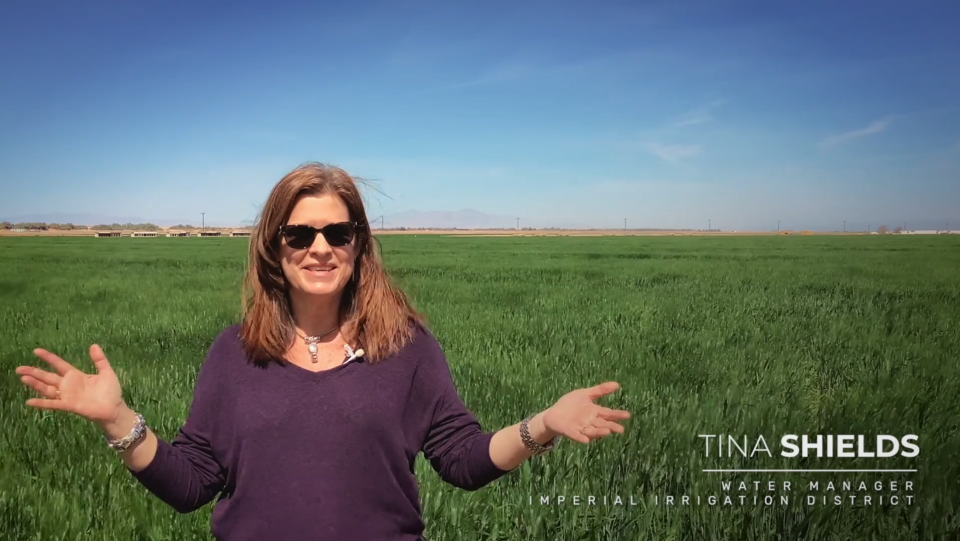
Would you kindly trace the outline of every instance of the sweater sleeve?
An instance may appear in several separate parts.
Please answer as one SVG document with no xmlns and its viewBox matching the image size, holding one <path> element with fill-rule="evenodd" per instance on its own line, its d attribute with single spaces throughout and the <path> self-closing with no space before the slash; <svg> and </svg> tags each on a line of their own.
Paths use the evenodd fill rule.
<svg viewBox="0 0 960 541">
<path fill-rule="evenodd" d="M 493 462 L 490 453 L 490 443 L 494 433 L 484 432 L 475 416 L 466 406 L 457 391 L 448 362 L 439 344 L 429 331 L 421 330 L 425 335 L 419 338 L 423 345 L 418 352 L 420 356 L 414 380 L 414 398 L 421 404 L 425 419 L 428 424 L 422 450 L 434 469 L 444 481 L 464 490 L 474 491 L 484 487 L 507 473 Z"/>
<path fill-rule="evenodd" d="M 173 441 L 168 442 L 158 437 L 158 446 L 155 457 L 145 469 L 131 473 L 145 488 L 180 513 L 191 513 L 212 501 L 225 485 L 226 473 L 213 449 L 218 423 L 217 413 L 220 409 L 221 395 L 217 365 L 223 364 L 220 357 L 227 355 L 228 341 L 231 337 L 225 331 L 215 341 L 199 371 L 194 390 L 194 398 L 186 421 Z"/>
</svg>

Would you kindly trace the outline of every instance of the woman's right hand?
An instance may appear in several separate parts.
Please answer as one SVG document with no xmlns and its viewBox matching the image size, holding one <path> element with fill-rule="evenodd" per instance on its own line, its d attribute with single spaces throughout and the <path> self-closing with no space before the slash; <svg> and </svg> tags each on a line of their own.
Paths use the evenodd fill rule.
<svg viewBox="0 0 960 541">
<path fill-rule="evenodd" d="M 104 431 L 117 423 L 126 408 L 119 380 L 99 345 L 91 345 L 90 355 L 96 369 L 97 374 L 86 374 L 58 356 L 44 349 L 35 349 L 34 353 L 49 364 L 56 373 L 29 366 L 19 366 L 16 370 L 24 384 L 38 392 L 44 398 L 31 398 L 26 401 L 26 405 L 41 409 L 66 411 L 74 413 L 95 423 Z"/>
</svg>

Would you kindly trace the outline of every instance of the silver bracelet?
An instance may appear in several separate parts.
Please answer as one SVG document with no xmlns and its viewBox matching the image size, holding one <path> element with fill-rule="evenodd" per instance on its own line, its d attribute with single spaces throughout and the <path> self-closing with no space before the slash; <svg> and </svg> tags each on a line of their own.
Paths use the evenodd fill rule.
<svg viewBox="0 0 960 541">
<path fill-rule="evenodd" d="M 528 449 L 536 455 L 541 455 L 553 449 L 559 438 L 559 436 L 546 443 L 544 446 L 535 441 L 529 431 L 529 424 L 532 418 L 533 417 L 527 417 L 521 422 L 520 429 L 521 438 L 526 448 Z"/>
<path fill-rule="evenodd" d="M 136 423 L 134 427 L 128 435 L 122 438 L 114 440 L 107 438 L 108 445 L 114 450 L 118 452 L 126 451 L 129 447 L 143 438 L 146 433 L 146 425 L 144 417 L 140 414 L 136 412 Z"/>
</svg>

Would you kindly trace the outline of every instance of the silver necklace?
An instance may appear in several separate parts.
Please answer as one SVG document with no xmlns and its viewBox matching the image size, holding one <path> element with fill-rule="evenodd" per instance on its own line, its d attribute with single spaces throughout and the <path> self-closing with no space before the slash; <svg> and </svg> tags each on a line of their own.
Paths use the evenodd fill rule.
<svg viewBox="0 0 960 541">
<path fill-rule="evenodd" d="M 318 342 L 335 330 L 339 329 L 339 322 L 337 325 L 320 335 L 305 337 L 297 333 L 304 341 L 308 348 L 313 363 L 318 363 L 318 349 L 317 342 Z"/>
</svg>

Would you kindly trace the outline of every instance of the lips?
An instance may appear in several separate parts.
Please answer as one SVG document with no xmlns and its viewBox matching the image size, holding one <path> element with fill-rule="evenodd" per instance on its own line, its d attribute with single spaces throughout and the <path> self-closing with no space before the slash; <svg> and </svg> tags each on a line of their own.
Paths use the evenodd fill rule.
<svg viewBox="0 0 960 541">
<path fill-rule="evenodd" d="M 333 274 L 337 267 L 334 265 L 312 265 L 303 268 L 310 275 L 321 277 L 325 276 L 329 276 Z"/>
</svg>

